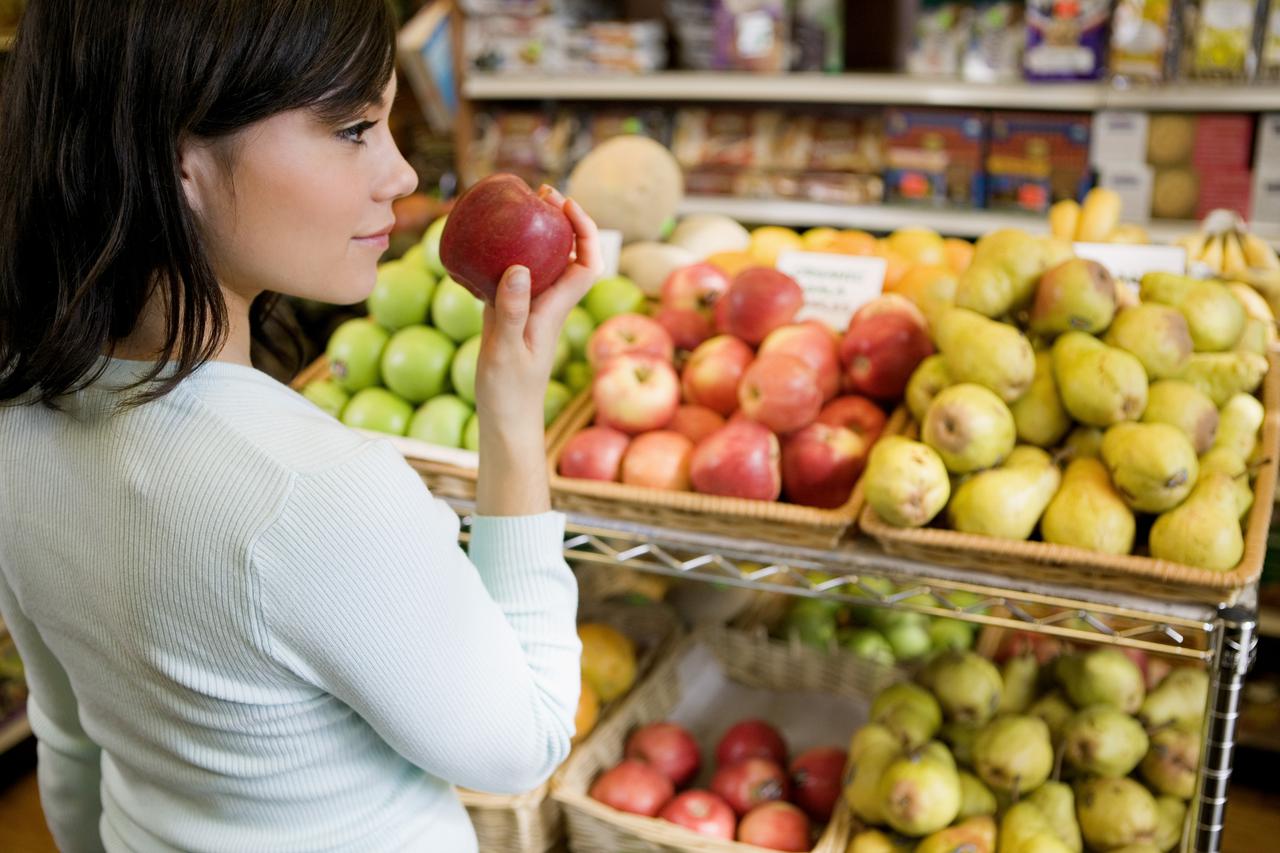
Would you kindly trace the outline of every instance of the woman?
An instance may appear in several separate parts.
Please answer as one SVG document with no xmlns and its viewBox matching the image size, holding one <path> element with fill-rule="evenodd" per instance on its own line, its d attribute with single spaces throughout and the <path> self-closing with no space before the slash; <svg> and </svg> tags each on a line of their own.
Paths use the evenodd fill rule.
<svg viewBox="0 0 1280 853">
<path fill-rule="evenodd" d="M 482 457 L 470 559 L 457 547 L 458 518 L 430 495 L 389 445 L 353 433 L 250 366 L 251 320 L 266 293 L 354 304 L 369 293 L 392 220 L 391 204 L 417 183 L 386 128 L 392 98 L 394 22 L 383 0 L 30 0 L 9 65 L 0 111 L 0 369 L 0 608 L 28 669 L 42 802 L 62 851 L 474 850 L 475 836 L 450 784 L 498 792 L 524 791 L 543 781 L 567 754 L 579 688 L 575 582 L 561 556 L 562 520 L 550 512 L 542 443 L 542 403 L 560 324 L 600 269 L 595 227 L 577 205 L 554 195 L 577 229 L 577 259 L 555 287 L 530 304 L 528 271 L 512 267 L 487 315 L 477 385 Z"/>
</svg>

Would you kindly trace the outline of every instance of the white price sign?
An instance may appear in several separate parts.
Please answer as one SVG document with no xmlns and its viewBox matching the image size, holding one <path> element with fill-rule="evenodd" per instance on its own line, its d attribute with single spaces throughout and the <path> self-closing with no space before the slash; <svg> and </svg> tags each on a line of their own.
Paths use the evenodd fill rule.
<svg viewBox="0 0 1280 853">
<path fill-rule="evenodd" d="M 1088 243 L 1075 243 L 1074 248 L 1078 257 L 1094 261 L 1107 268 L 1115 278 L 1137 283 L 1147 272 L 1166 272 L 1180 274 L 1186 273 L 1186 251 L 1179 246 Z"/>
<path fill-rule="evenodd" d="M 838 330 L 844 330 L 856 310 L 882 293 L 887 264 L 884 258 L 821 253 L 788 251 L 778 257 L 776 268 L 795 279 L 804 291 L 805 303 L 797 317 L 802 320 L 817 319 Z"/>
</svg>

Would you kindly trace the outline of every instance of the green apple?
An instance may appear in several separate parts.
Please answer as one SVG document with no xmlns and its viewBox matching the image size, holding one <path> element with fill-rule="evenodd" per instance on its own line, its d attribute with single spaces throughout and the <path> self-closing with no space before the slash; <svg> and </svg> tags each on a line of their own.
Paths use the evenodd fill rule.
<svg viewBox="0 0 1280 853">
<path fill-rule="evenodd" d="M 479 451 L 479 419 L 478 415 L 472 415 L 465 426 L 462 445 L 464 449 L 475 451 Z"/>
<path fill-rule="evenodd" d="M 928 631 L 923 623 L 907 621 L 892 625 L 883 631 L 884 636 L 892 648 L 895 658 L 900 661 L 912 660 L 926 655 L 931 649 L 932 645 Z"/>
<path fill-rule="evenodd" d="M 931 640 L 931 644 L 934 649 L 952 649 L 964 651 L 969 649 L 973 646 L 975 626 L 971 623 L 958 620 L 938 617 L 931 620 L 928 625 L 928 630 Z"/>
<path fill-rule="evenodd" d="M 850 631 L 841 638 L 841 645 L 846 648 L 856 656 L 879 663 L 891 666 L 896 662 L 893 648 L 887 640 L 877 630 L 870 628 L 858 628 Z"/>
<path fill-rule="evenodd" d="M 417 242 L 406 251 L 399 259 L 407 264 L 417 268 L 421 268 L 430 273 L 427 268 L 425 250 L 421 242 Z M 434 281 L 435 275 L 432 276 Z"/>
<path fill-rule="evenodd" d="M 468 421 L 474 413 L 472 407 L 456 396 L 445 394 L 429 400 L 416 411 L 409 424 L 407 433 L 409 437 L 430 443 L 454 448 L 461 447 L 465 428 Z"/>
<path fill-rule="evenodd" d="M 389 333 L 375 322 L 366 318 L 356 318 L 344 322 L 334 331 L 327 344 L 326 353 L 334 379 L 345 390 L 353 393 L 378 384 L 380 377 L 380 362 L 383 351 L 390 337 Z"/>
<path fill-rule="evenodd" d="M 369 316 L 385 328 L 394 331 L 413 325 L 425 323 L 435 287 L 435 279 L 424 267 L 399 259 L 378 266 L 377 282 L 367 301 Z"/>
<path fill-rule="evenodd" d="M 413 406 L 407 401 L 384 388 L 370 387 L 356 393 L 344 409 L 342 415 L 342 422 L 350 427 L 376 431 L 404 436 L 413 413 Z"/>
<path fill-rule="evenodd" d="M 331 378 L 311 381 L 301 391 L 303 396 L 318 407 L 335 418 L 340 418 L 341 412 L 351 396 Z"/>
<path fill-rule="evenodd" d="M 438 284 L 431 306 L 431 314 L 432 324 L 446 334 L 456 342 L 460 343 L 480 333 L 483 325 L 484 303 L 471 294 L 468 290 L 451 278 L 445 277 Z"/>
<path fill-rule="evenodd" d="M 477 362 L 481 346 L 481 336 L 477 335 L 460 346 L 454 358 L 450 373 L 453 387 L 456 394 L 469 404 L 474 404 Z"/>
<path fill-rule="evenodd" d="M 568 338 L 562 330 L 557 340 L 556 348 L 554 354 L 551 377 L 560 377 L 564 369 L 569 362 L 571 355 L 571 346 Z"/>
<path fill-rule="evenodd" d="M 595 324 L 590 314 L 582 306 L 576 306 L 570 310 L 563 327 L 563 334 L 568 338 L 574 359 L 582 359 L 585 355 L 585 350 L 591 334 L 594 330 Z"/>
<path fill-rule="evenodd" d="M 563 381 L 574 394 L 578 393 L 590 386 L 594 374 L 589 364 L 584 361 L 575 361 L 569 363 L 564 369 Z"/>
<path fill-rule="evenodd" d="M 446 276 L 447 272 L 440 259 L 440 239 L 446 223 L 447 216 L 442 216 L 434 221 L 426 230 L 420 243 L 423 251 L 423 259 L 428 270 L 438 277 Z"/>
<path fill-rule="evenodd" d="M 583 305 L 597 324 L 602 323 L 613 316 L 629 313 L 644 313 L 645 299 L 643 291 L 630 278 L 619 275 L 613 277 L 602 279 L 594 284 L 583 301 Z"/>
<path fill-rule="evenodd" d="M 419 404 L 444 392 L 445 386 L 456 347 L 444 334 L 428 326 L 416 325 L 400 330 L 393 335 L 385 348 L 381 362 L 382 375 L 386 387 L 412 403 Z"/>
<path fill-rule="evenodd" d="M 550 425 L 572 398 L 572 392 L 563 383 L 553 380 L 548 383 L 544 399 L 544 427 Z"/>
</svg>

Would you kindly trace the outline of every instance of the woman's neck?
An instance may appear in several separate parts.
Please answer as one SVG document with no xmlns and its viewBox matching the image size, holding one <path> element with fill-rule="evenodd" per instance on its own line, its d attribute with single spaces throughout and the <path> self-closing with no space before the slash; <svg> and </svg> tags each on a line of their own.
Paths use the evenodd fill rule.
<svg viewBox="0 0 1280 853">
<path fill-rule="evenodd" d="M 166 325 L 166 314 L 160 295 L 155 295 L 150 299 L 144 309 L 133 332 L 118 342 L 110 354 L 116 358 L 143 361 L 153 361 L 159 358 L 164 348 Z M 223 286 L 222 290 L 227 316 L 227 333 L 223 344 L 212 360 L 251 366 L 251 340 L 250 309 L 252 300 Z"/>
</svg>

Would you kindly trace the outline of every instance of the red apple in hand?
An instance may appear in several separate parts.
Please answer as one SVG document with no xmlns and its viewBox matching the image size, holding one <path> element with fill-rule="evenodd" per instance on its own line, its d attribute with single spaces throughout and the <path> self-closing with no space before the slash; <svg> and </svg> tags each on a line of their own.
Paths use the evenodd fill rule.
<svg viewBox="0 0 1280 853">
<path fill-rule="evenodd" d="M 875 403 L 867 398 L 855 395 L 848 395 L 833 400 L 826 404 L 818 415 L 817 422 L 835 426 L 843 426 L 853 431 L 862 439 L 869 449 L 883 431 L 887 418 L 883 410 Z"/>
<path fill-rule="evenodd" d="M 755 356 L 753 351 L 740 339 L 727 335 L 720 335 L 703 343 L 692 352 L 683 369 L 682 385 L 686 402 L 705 406 L 727 418 L 738 406 L 738 386 L 742 375 Z"/>
<path fill-rule="evenodd" d="M 706 407 L 693 404 L 686 404 L 678 407 L 676 414 L 668 428 L 684 435 L 692 441 L 695 445 L 725 425 L 726 421 L 721 415 Z"/>
<path fill-rule="evenodd" d="M 786 772 L 778 763 L 764 758 L 750 758 L 718 768 L 711 781 L 711 790 L 725 800 L 738 815 L 742 815 L 764 802 L 787 799 L 790 795 L 790 782 Z"/>
<path fill-rule="evenodd" d="M 805 813 L 789 803 L 771 802 L 760 805 L 744 817 L 738 829 L 737 841 L 769 849 L 797 853 L 811 849 L 809 820 Z"/>
<path fill-rule="evenodd" d="M 671 782 L 655 769 L 640 761 L 625 760 L 617 766 L 601 775 L 590 788 L 589 796 L 618 810 L 650 817 L 656 816 L 664 805 L 672 798 L 674 791 Z"/>
<path fill-rule="evenodd" d="M 668 308 L 696 311 L 709 319 L 713 316 L 714 305 L 730 286 L 730 279 L 720 268 L 710 263 L 701 262 L 676 269 L 664 281 L 661 292 L 661 304 Z"/>
<path fill-rule="evenodd" d="M 480 299 L 493 304 L 501 277 L 513 264 L 527 267 L 531 277 L 531 297 L 535 297 L 556 282 L 570 263 L 575 240 L 572 224 L 559 207 L 539 197 L 517 176 L 499 173 L 482 179 L 465 192 L 457 201 L 449 215 L 440 242 L 440 259 L 450 275 Z"/>
<path fill-rule="evenodd" d="M 715 304 L 716 331 L 735 335 L 751 345 L 759 345 L 773 330 L 791 322 L 803 304 L 803 292 L 794 279 L 772 268 L 754 267 L 743 271 L 735 277 L 727 292 Z"/>
<path fill-rule="evenodd" d="M 852 390 L 878 399 L 891 400 L 900 398 L 911 375 L 919 363 L 935 351 L 927 332 L 906 315 L 899 313 L 884 313 L 862 320 L 854 318 L 841 344 L 840 355 L 846 371 L 846 377 Z"/>
<path fill-rule="evenodd" d="M 619 476 L 621 464 L 630 441 L 628 436 L 616 430 L 600 426 L 593 426 L 578 432 L 567 441 L 561 452 L 558 464 L 559 475 L 566 477 L 607 481 L 616 481 Z"/>
<path fill-rule="evenodd" d="M 650 318 L 637 314 L 620 314 L 608 319 L 591 333 L 586 348 L 587 361 L 598 371 L 611 357 L 626 354 L 648 354 L 670 362 L 674 357 L 674 345 L 671 337 L 664 327 Z"/>
<path fill-rule="evenodd" d="M 706 316 L 693 310 L 663 307 L 655 317 L 656 322 L 667 331 L 677 348 L 690 352 L 713 335 L 711 323 Z"/>
<path fill-rule="evenodd" d="M 843 775 L 847 757 L 845 750 L 833 747 L 821 747 L 806 751 L 794 759 L 789 768 L 791 775 L 795 802 L 814 820 L 825 822 L 829 820 L 843 789 Z"/>
<path fill-rule="evenodd" d="M 702 441 L 694 450 L 690 473 L 692 485 L 696 491 L 707 494 L 772 501 L 777 499 L 781 491 L 780 450 L 777 437 L 764 426 L 748 420 L 730 423 Z"/>
<path fill-rule="evenodd" d="M 841 367 L 837 349 L 838 339 L 833 331 L 818 321 L 807 321 L 802 323 L 783 326 L 773 331 L 765 338 L 757 353 L 761 356 L 775 352 L 796 357 L 806 364 L 815 372 L 824 400 L 832 399 L 839 391 Z"/>
<path fill-rule="evenodd" d="M 643 726 L 631 734 L 626 743 L 625 757 L 645 762 L 664 775 L 678 788 L 695 778 L 701 763 L 699 750 L 696 742 L 687 730 L 677 724 L 669 722 L 659 722 Z"/>
<path fill-rule="evenodd" d="M 614 356 L 606 362 L 594 381 L 592 391 L 599 424 L 633 435 L 665 427 L 672 419 L 679 404 L 680 386 L 674 369 L 668 361 L 645 353 Z"/>
<path fill-rule="evenodd" d="M 681 491 L 687 491 L 690 487 L 690 465 L 695 443 L 678 432 L 667 430 L 657 430 L 639 435 L 633 439 L 623 459 L 621 477 L 623 483 L 636 486 Z"/>
<path fill-rule="evenodd" d="M 782 466 L 784 493 L 791 503 L 830 509 L 846 504 L 865 463 L 869 448 L 861 438 L 847 428 L 819 423 L 814 423 L 783 439 L 782 445 Z"/>
<path fill-rule="evenodd" d="M 784 434 L 798 430 L 813 422 L 821 410 L 823 399 L 814 371 L 805 363 L 790 355 L 774 353 L 759 356 L 745 371 L 738 387 L 739 404 L 743 413 L 777 433 Z"/>
<path fill-rule="evenodd" d="M 725 840 L 734 840 L 736 826 L 736 816 L 731 808 L 720 796 L 708 791 L 695 789 L 679 794 L 660 810 L 659 817 L 702 835 Z"/>
<path fill-rule="evenodd" d="M 769 759 L 780 765 L 785 765 L 787 758 L 787 749 L 784 740 L 778 730 L 765 721 L 757 719 L 749 719 L 738 722 L 725 732 L 716 747 L 716 760 L 719 767 L 755 757 Z"/>
</svg>

